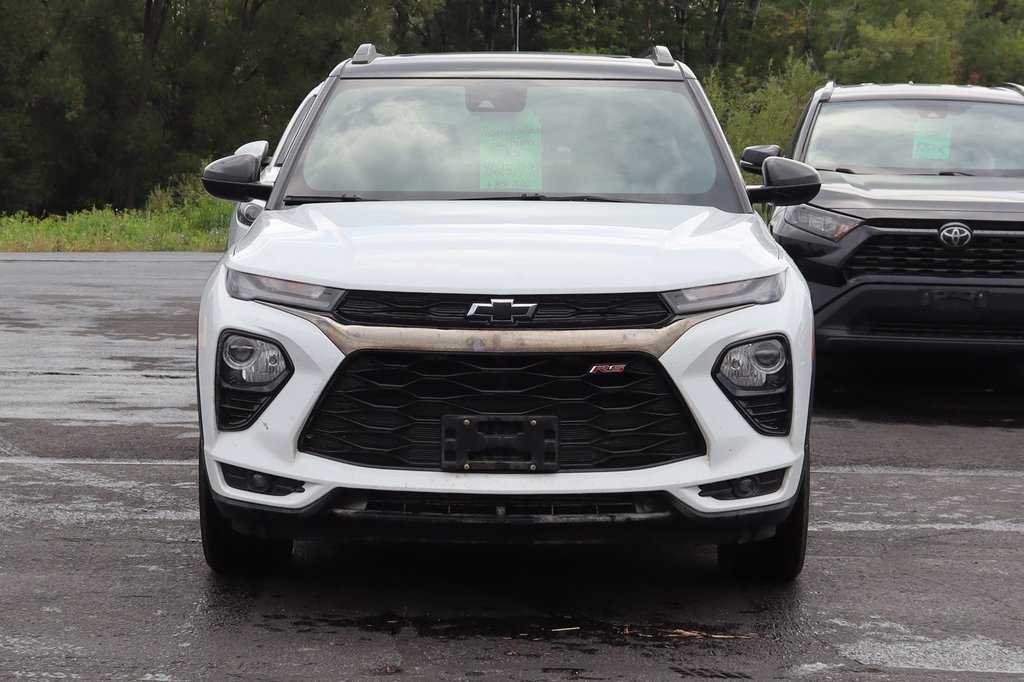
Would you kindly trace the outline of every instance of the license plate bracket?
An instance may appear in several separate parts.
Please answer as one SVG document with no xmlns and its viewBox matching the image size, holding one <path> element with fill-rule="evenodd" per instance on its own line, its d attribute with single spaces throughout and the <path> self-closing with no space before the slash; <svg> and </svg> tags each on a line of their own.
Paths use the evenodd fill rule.
<svg viewBox="0 0 1024 682">
<path fill-rule="evenodd" d="M 442 469 L 446 471 L 471 472 L 504 472 L 537 473 L 558 471 L 559 419 L 553 416 L 468 416 L 446 415 L 442 419 Z"/>
</svg>

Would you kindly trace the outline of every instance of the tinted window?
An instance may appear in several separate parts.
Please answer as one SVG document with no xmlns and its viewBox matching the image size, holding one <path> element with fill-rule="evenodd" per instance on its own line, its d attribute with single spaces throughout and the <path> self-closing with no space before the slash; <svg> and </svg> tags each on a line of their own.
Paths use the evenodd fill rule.
<svg viewBox="0 0 1024 682">
<path fill-rule="evenodd" d="M 598 194 L 628 200 L 706 204 L 736 212 L 738 204 L 732 184 L 710 140 L 709 133 L 684 83 L 675 82 L 468 80 L 414 80 L 364 81 L 341 81 L 325 106 L 289 180 L 287 195 L 355 193 L 366 198 L 398 199 L 497 196 L 535 192 L 552 195 Z"/>
<path fill-rule="evenodd" d="M 809 141 L 806 162 L 820 169 L 846 168 L 858 172 L 895 173 L 968 173 L 974 175 L 1024 175 L 1024 159 L 1020 152 L 1024 145 L 1024 107 L 1009 104 L 940 100 L 893 100 L 889 101 L 833 102 L 822 106 Z"/>
</svg>

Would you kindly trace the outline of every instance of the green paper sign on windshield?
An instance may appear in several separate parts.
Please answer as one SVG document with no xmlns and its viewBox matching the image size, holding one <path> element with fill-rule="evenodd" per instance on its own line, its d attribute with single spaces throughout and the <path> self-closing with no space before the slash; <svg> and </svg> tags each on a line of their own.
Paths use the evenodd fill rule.
<svg viewBox="0 0 1024 682">
<path fill-rule="evenodd" d="M 514 113 L 487 113 L 480 116 L 480 189 L 501 191 L 542 190 L 542 140 L 539 120 L 530 111 Z"/>
<path fill-rule="evenodd" d="M 952 130 L 947 123 L 926 121 L 918 124 L 915 129 L 913 155 L 913 159 L 925 159 L 948 160 L 950 156 Z"/>
</svg>

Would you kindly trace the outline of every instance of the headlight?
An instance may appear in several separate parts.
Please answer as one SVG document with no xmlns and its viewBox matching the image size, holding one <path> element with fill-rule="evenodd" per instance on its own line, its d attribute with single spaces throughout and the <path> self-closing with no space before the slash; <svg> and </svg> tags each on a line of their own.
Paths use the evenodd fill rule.
<svg viewBox="0 0 1024 682">
<path fill-rule="evenodd" d="M 729 348 L 723 357 L 719 369 L 722 376 L 736 386 L 742 388 L 771 388 L 768 383 L 777 383 L 785 376 L 780 373 L 786 366 L 786 351 L 781 341 L 771 338 Z"/>
<path fill-rule="evenodd" d="M 229 369 L 237 371 L 242 383 L 249 384 L 266 384 L 277 378 L 288 369 L 282 350 L 275 343 L 240 335 L 231 335 L 224 340 L 222 348 L 222 359 Z"/>
<path fill-rule="evenodd" d="M 677 314 L 700 312 L 741 305 L 774 303 L 781 299 L 784 292 L 785 272 L 772 276 L 693 288 L 663 293 L 663 298 Z"/>
<path fill-rule="evenodd" d="M 254 202 L 242 202 L 237 205 L 236 210 L 236 218 L 240 224 L 250 227 L 263 211 L 263 207 L 259 204 Z"/>
<path fill-rule="evenodd" d="M 344 293 L 343 290 L 240 272 L 228 269 L 226 281 L 227 292 L 231 297 L 246 300 L 256 300 L 283 304 L 323 311 L 328 311 L 334 308 Z"/>
<path fill-rule="evenodd" d="M 862 220 L 805 205 L 791 206 L 785 210 L 785 222 L 802 230 L 837 241 L 861 224 Z"/>
<path fill-rule="evenodd" d="M 217 377 L 215 398 L 218 427 L 222 430 L 242 430 L 252 425 L 260 414 L 280 391 L 291 375 L 292 367 L 284 350 L 274 341 L 241 332 L 225 331 L 221 336 L 218 346 Z"/>
<path fill-rule="evenodd" d="M 758 433 L 771 436 L 788 435 L 792 419 L 792 387 L 789 345 L 782 336 L 771 336 L 744 341 L 728 347 L 720 356 L 712 372 L 715 381 L 738 410 Z"/>
</svg>

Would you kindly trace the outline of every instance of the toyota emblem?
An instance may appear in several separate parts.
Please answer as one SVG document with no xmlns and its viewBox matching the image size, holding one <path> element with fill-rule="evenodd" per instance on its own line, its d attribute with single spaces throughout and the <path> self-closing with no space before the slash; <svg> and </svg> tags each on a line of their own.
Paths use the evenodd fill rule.
<svg viewBox="0 0 1024 682">
<path fill-rule="evenodd" d="M 952 222 L 942 226 L 939 231 L 939 240 L 946 246 L 952 248 L 961 248 L 967 245 L 971 240 L 973 236 L 973 232 L 967 225 L 957 222 Z"/>
</svg>

